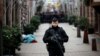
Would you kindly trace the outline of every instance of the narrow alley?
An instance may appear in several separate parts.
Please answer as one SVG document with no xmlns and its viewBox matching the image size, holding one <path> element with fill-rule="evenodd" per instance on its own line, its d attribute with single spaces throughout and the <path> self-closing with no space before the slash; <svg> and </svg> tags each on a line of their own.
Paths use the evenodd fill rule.
<svg viewBox="0 0 100 56">
<path fill-rule="evenodd" d="M 77 31 L 75 27 L 72 25 L 67 24 L 69 23 L 60 23 L 59 26 L 63 27 L 67 34 L 68 34 L 69 38 L 69 39 L 68 43 L 63 44 L 65 45 L 66 53 L 65 51 L 65 56 L 100 56 L 100 44 L 98 44 L 98 51 L 92 51 L 91 46 L 91 38 L 93 38 L 92 34 L 91 36 L 90 34 L 89 37 L 90 44 L 84 44 L 83 41 L 83 32 L 81 32 L 82 37 L 80 38 L 77 37 L 76 34 L 77 36 Z M 17 55 L 20 56 L 48 56 L 48 52 L 47 52 L 45 44 L 44 44 L 42 39 L 45 32 L 45 30 L 49 28 L 50 24 L 46 23 L 45 24 L 41 24 L 39 27 L 39 28 L 35 33 L 36 38 L 38 42 L 37 43 L 33 43 L 29 44 L 31 43 L 27 44 L 29 43 L 25 44 L 27 43 L 22 43 L 21 47 L 21 51 L 17 51 Z"/>
<path fill-rule="evenodd" d="M 0 56 L 100 56 L 100 0 L 0 0 Z M 48 30 L 53 29 L 54 31 L 47 32 L 47 34 L 45 34 L 45 31 L 51 26 L 53 27 Z M 48 46 L 49 52 L 48 54 L 47 47 L 46 45 L 47 44 Z M 63 28 L 63 29 L 59 28 L 58 25 L 59 23 L 59 26 Z M 64 44 L 64 46 L 63 46 L 63 42 L 65 42 L 68 42 Z M 48 35 L 43 38 L 44 34 L 46 35 Z M 64 52 L 64 48 L 65 46 L 65 54 Z M 55 49 L 54 47 L 59 47 Z M 45 44 L 44 42 L 46 42 L 48 43 Z M 63 31 L 64 28 L 65 32 Z M 65 33 L 66 31 L 67 35 Z M 69 36 L 69 41 L 68 39 L 68 38 Z M 48 40 L 46 41 L 44 40 Z M 59 31 L 60 30 L 62 31 Z M 56 34 L 53 34 L 54 33 Z"/>
</svg>

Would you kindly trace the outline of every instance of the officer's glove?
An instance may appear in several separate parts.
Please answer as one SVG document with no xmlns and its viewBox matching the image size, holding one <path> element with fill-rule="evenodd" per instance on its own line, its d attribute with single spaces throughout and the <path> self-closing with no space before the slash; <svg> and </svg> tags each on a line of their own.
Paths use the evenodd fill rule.
<svg viewBox="0 0 100 56">
<path fill-rule="evenodd" d="M 62 41 L 61 37 L 57 34 L 56 35 L 57 41 Z"/>
<path fill-rule="evenodd" d="M 57 38 L 54 36 L 51 37 L 51 42 L 54 43 L 57 41 Z"/>
</svg>

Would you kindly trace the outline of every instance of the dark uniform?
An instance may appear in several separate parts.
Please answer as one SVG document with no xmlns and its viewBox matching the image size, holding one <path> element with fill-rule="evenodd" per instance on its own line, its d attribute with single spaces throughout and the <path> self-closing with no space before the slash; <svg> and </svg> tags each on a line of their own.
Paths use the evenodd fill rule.
<svg viewBox="0 0 100 56">
<path fill-rule="evenodd" d="M 47 29 L 43 38 L 44 43 L 49 43 L 47 45 L 47 49 L 49 53 L 49 56 L 64 56 L 65 49 L 63 44 L 65 44 L 63 43 L 68 41 L 68 37 L 64 30 L 62 29 L 64 28 L 58 27 L 50 27 L 48 30 Z M 58 38 L 57 36 L 56 39 L 52 39 L 52 36 L 56 34 L 58 34 Z M 57 44 L 56 42 L 57 40 Z"/>
</svg>

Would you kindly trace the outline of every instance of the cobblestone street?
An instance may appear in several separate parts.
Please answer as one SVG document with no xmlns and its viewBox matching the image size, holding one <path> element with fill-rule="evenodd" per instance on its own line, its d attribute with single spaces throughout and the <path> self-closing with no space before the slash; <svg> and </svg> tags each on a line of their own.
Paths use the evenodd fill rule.
<svg viewBox="0 0 100 56">
<path fill-rule="evenodd" d="M 97 40 L 97 45 L 98 43 L 97 48 L 98 46 L 98 51 L 92 51 L 91 44 L 91 40 L 93 37 L 94 39 L 94 35 L 89 35 L 89 41 L 90 43 L 88 44 L 84 44 L 83 41 L 83 32 L 81 32 L 81 38 L 78 38 L 77 35 L 77 29 L 72 25 L 70 25 L 66 23 L 60 23 L 59 26 L 63 27 L 63 28 L 66 32 L 69 37 L 69 39 L 68 43 L 63 44 L 65 45 L 66 53 L 65 51 L 65 56 L 100 56 L 100 40 Z M 38 42 L 36 43 L 30 43 L 32 44 L 29 43 L 25 44 L 27 43 L 22 43 L 21 47 L 20 45 L 21 49 L 20 51 L 16 51 L 17 55 L 18 56 L 48 56 L 48 51 L 47 53 L 46 47 L 42 40 L 44 34 L 46 29 L 49 29 L 47 28 L 51 25 L 49 24 L 45 24 L 47 23 L 43 24 L 40 25 L 38 30 L 34 33 Z"/>
</svg>

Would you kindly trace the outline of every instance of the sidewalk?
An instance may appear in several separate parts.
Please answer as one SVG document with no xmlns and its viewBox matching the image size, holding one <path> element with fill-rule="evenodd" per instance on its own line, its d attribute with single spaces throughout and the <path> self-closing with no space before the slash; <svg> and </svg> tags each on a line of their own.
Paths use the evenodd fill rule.
<svg viewBox="0 0 100 56">
<path fill-rule="evenodd" d="M 100 41 L 99 43 L 100 39 L 98 42 L 97 40 L 98 46 L 98 51 L 92 51 L 91 46 L 91 39 L 95 37 L 93 35 L 89 35 L 89 36 L 90 43 L 88 44 L 84 44 L 83 41 L 83 32 L 81 32 L 82 37 L 80 38 L 77 37 L 77 29 L 73 26 L 66 23 L 60 23 L 59 26 L 63 27 L 67 34 L 68 34 L 69 38 L 69 42 L 64 44 L 65 45 L 66 53 L 65 51 L 65 56 L 100 56 Z M 23 42 L 21 46 L 21 51 L 15 51 L 17 52 L 17 56 L 48 56 L 48 51 L 47 53 L 46 47 L 42 40 L 44 34 L 46 29 L 49 29 L 47 28 L 51 25 L 47 24 L 41 24 L 39 28 L 35 34 L 35 35 L 37 38 L 38 43 L 24 44 Z"/>
</svg>

